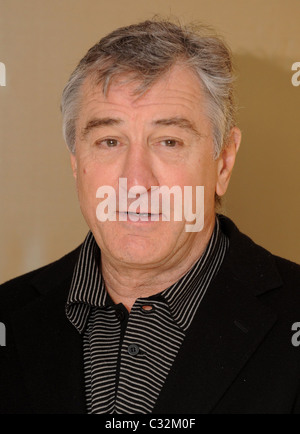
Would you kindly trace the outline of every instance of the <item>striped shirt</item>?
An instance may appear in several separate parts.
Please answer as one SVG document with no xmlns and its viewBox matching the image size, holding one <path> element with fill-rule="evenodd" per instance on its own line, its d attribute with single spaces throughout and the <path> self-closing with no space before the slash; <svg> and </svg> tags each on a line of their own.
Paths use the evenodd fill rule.
<svg viewBox="0 0 300 434">
<path fill-rule="evenodd" d="M 91 232 L 89 232 L 84 242 L 74 271 L 73 278 L 66 306 L 66 313 L 69 320 L 83 336 L 83 350 L 86 400 L 88 414 L 122 414 L 151 413 L 170 370 L 196 312 L 213 278 L 218 272 L 229 244 L 228 238 L 221 232 L 218 219 L 216 217 L 216 225 L 205 251 L 190 270 L 172 286 L 153 296 L 136 300 L 129 314 L 123 304 L 114 304 L 105 288 L 104 281 L 101 274 L 101 255 L 100 250 Z"/>
</svg>

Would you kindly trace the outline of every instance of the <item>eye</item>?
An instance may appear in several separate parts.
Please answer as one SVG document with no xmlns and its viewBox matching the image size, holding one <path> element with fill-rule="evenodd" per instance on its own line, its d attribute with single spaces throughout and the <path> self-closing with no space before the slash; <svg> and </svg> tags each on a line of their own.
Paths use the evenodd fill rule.
<svg viewBox="0 0 300 434">
<path fill-rule="evenodd" d="M 181 144 L 178 140 L 172 139 L 164 139 L 166 140 L 162 140 L 161 143 L 166 147 L 175 147 L 180 145 Z"/>
<path fill-rule="evenodd" d="M 119 142 L 117 139 L 109 138 L 98 141 L 95 143 L 99 146 L 107 147 L 109 148 L 118 146 Z"/>
</svg>

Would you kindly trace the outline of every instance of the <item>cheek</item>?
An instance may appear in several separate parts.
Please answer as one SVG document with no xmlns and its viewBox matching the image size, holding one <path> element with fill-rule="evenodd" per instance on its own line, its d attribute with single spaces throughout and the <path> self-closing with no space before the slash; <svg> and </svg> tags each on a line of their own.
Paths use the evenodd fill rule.
<svg viewBox="0 0 300 434">
<path fill-rule="evenodd" d="M 109 171 L 105 166 L 93 163 L 88 164 L 83 162 L 78 166 L 77 187 L 80 203 L 88 205 L 94 209 L 97 205 L 99 201 L 96 196 L 97 191 L 100 187 L 108 185 L 113 187 L 117 190 L 117 182 L 111 170 Z"/>
<path fill-rule="evenodd" d="M 96 192 L 98 187 L 99 181 L 97 178 L 97 171 L 91 170 L 91 168 L 86 165 L 79 165 L 78 169 L 77 180 L 77 186 L 79 197 L 81 202 L 87 202 L 91 201 L 91 199 L 96 197 Z"/>
<path fill-rule="evenodd" d="M 214 204 L 215 199 L 216 177 L 216 170 L 215 163 L 208 159 L 204 160 L 206 161 L 200 160 L 197 161 L 197 166 L 190 167 L 190 171 L 187 175 L 185 181 L 185 185 L 200 186 L 204 186 L 204 200 L 206 209 L 210 209 Z"/>
<path fill-rule="evenodd" d="M 211 185 L 213 185 L 215 181 L 215 170 L 213 166 L 210 161 L 197 160 L 197 162 L 188 166 L 183 173 L 179 174 L 181 181 L 184 185 L 201 186 L 206 186 L 204 187 L 210 189 Z"/>
<path fill-rule="evenodd" d="M 102 172 L 101 170 L 98 170 L 96 165 L 94 164 L 89 163 L 85 161 L 82 161 L 78 166 L 78 176 L 79 182 L 82 187 L 92 185 L 97 182 L 99 177 Z"/>
</svg>

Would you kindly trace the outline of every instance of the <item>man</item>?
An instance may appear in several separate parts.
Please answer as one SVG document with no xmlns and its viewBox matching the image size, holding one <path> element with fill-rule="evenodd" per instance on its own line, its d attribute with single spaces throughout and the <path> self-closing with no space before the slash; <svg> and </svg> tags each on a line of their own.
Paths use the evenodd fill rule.
<svg viewBox="0 0 300 434">
<path fill-rule="evenodd" d="M 200 29 L 198 33 L 165 21 L 147 21 L 114 31 L 89 50 L 76 68 L 64 90 L 62 101 L 65 140 L 68 145 L 81 208 L 90 230 L 83 244 L 57 262 L 6 283 L 0 288 L 1 320 L 7 328 L 7 345 L 1 349 L 1 389 L 0 408 L 2 413 L 284 413 L 298 413 L 300 409 L 300 351 L 292 342 L 292 327 L 300 318 L 300 269 L 298 265 L 274 256 L 240 233 L 232 221 L 215 213 L 216 203 L 226 192 L 242 136 L 235 123 L 232 62 L 229 50 L 221 39 Z M 156 203 L 152 196 L 157 189 L 159 193 Z"/>
</svg>

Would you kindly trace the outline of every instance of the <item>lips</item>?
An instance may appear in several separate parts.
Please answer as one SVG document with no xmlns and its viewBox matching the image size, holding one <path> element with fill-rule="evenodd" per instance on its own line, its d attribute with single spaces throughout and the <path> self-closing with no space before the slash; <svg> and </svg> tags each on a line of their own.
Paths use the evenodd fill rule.
<svg viewBox="0 0 300 434">
<path fill-rule="evenodd" d="M 138 212 L 122 211 L 117 211 L 118 213 L 125 217 L 126 216 L 127 217 L 126 220 L 135 221 L 159 221 L 160 214 L 158 213 L 142 213 Z"/>
</svg>

